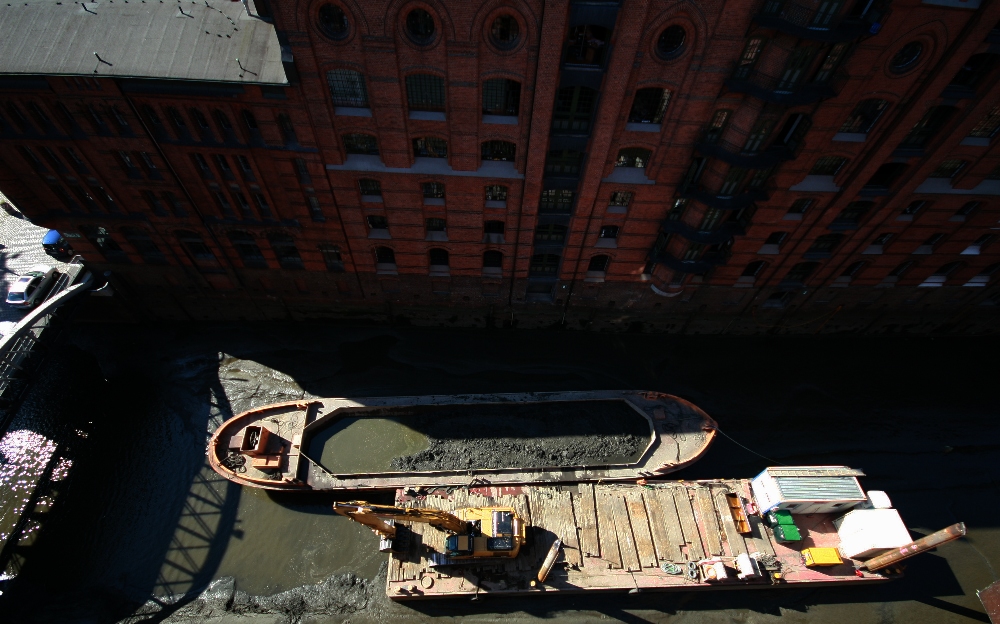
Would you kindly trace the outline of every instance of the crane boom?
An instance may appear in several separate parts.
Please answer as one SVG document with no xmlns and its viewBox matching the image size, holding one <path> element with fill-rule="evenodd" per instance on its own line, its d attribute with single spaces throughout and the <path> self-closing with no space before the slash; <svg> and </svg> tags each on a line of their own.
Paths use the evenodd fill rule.
<svg viewBox="0 0 1000 624">
<path fill-rule="evenodd" d="M 392 506 L 372 504 L 362 501 L 354 501 L 346 503 L 334 503 L 333 510 L 338 514 L 349 518 L 371 528 L 377 533 L 388 538 L 395 537 L 395 527 L 383 521 L 387 519 L 426 523 L 436 528 L 453 533 L 462 533 L 468 531 L 468 522 L 462 520 L 453 514 L 440 510 L 421 508 L 405 508 Z"/>
</svg>

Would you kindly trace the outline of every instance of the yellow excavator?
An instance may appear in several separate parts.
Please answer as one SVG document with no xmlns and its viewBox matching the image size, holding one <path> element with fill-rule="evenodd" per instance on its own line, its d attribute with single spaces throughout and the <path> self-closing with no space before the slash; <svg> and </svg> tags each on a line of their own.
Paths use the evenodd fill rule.
<svg viewBox="0 0 1000 624">
<path fill-rule="evenodd" d="M 452 559 L 492 558 L 496 557 L 515 558 L 526 541 L 526 525 L 513 508 L 495 507 L 463 508 L 451 513 L 445 511 L 425 508 L 409 508 L 371 504 L 361 500 L 345 503 L 334 503 L 333 510 L 338 514 L 349 518 L 372 529 L 381 539 L 380 551 L 391 550 L 397 531 L 395 523 L 401 521 L 426 523 L 450 534 L 445 541 L 446 556 Z"/>
</svg>

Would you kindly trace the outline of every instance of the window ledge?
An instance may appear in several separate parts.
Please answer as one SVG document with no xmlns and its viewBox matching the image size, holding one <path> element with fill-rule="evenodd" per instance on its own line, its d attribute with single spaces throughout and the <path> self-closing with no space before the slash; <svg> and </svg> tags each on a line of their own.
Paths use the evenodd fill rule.
<svg viewBox="0 0 1000 624">
<path fill-rule="evenodd" d="M 587 271 L 585 275 L 584 282 L 589 283 L 602 283 L 605 281 L 606 273 L 605 271 Z"/>
<path fill-rule="evenodd" d="M 434 277 L 450 277 L 450 268 L 447 266 L 431 265 L 429 272 L 429 276 Z"/>
<path fill-rule="evenodd" d="M 388 229 L 370 229 L 368 236 L 369 239 L 390 239 L 392 238 L 389 233 Z"/>
<path fill-rule="evenodd" d="M 613 214 L 627 214 L 627 207 L 623 206 L 613 206 L 609 205 L 607 208 L 606 213 Z"/>
<path fill-rule="evenodd" d="M 929 255 L 933 253 L 933 247 L 930 245 L 921 245 L 912 253 L 915 255 Z"/>
<path fill-rule="evenodd" d="M 782 218 L 782 220 L 793 221 L 803 221 L 803 213 L 789 213 L 791 212 L 785 214 Z"/>
<path fill-rule="evenodd" d="M 873 245 L 868 246 L 863 252 L 862 250 L 862 255 L 881 255 L 883 252 L 883 245 Z"/>
<path fill-rule="evenodd" d="M 780 253 L 779 245 L 775 244 L 764 244 L 757 253 L 760 255 L 776 255 Z"/>
<path fill-rule="evenodd" d="M 383 203 L 383 199 L 381 195 L 361 195 L 361 201 L 367 203 Z"/>
<path fill-rule="evenodd" d="M 960 145 L 965 146 L 971 146 L 988 147 L 991 142 L 989 138 L 967 136 L 960 143 Z"/>
<path fill-rule="evenodd" d="M 381 275 L 398 275 L 396 263 L 377 263 L 376 266 L 376 274 Z"/>
<path fill-rule="evenodd" d="M 980 0 L 922 0 L 923 4 L 960 8 L 975 10 L 980 7 Z"/>
<path fill-rule="evenodd" d="M 852 279 L 851 276 L 838 276 L 830 285 L 830 287 L 848 287 Z"/>
<path fill-rule="evenodd" d="M 965 222 L 967 219 L 965 215 L 952 215 L 948 220 L 948 222 Z"/>
<path fill-rule="evenodd" d="M 964 250 L 959 255 L 980 255 L 981 251 L 981 247 L 978 245 L 970 245 Z"/>
<path fill-rule="evenodd" d="M 594 247 L 601 248 L 617 248 L 617 240 L 613 238 L 599 238 Z"/>
<path fill-rule="evenodd" d="M 485 233 L 483 243 L 498 244 L 505 244 L 504 234 L 498 233 Z"/>
<path fill-rule="evenodd" d="M 611 183 L 642 184 L 654 184 L 655 182 L 647 178 L 646 173 L 646 168 L 632 167 L 615 167 L 613 172 L 609 177 L 602 180 L 602 182 Z"/>
<path fill-rule="evenodd" d="M 435 198 L 423 197 L 423 205 L 430 205 L 441 206 L 445 205 L 445 198 Z"/>
<path fill-rule="evenodd" d="M 426 241 L 447 242 L 448 240 L 447 233 L 444 231 L 429 231 L 425 239 Z"/>
<path fill-rule="evenodd" d="M 988 284 L 989 278 L 988 276 L 977 275 L 972 278 L 962 286 L 967 287 L 984 287 Z"/>
<path fill-rule="evenodd" d="M 914 215 L 910 214 L 902 214 L 897 216 L 895 220 L 897 221 L 901 221 L 908 222 L 913 221 L 913 219 Z"/>
<path fill-rule="evenodd" d="M 734 284 L 734 287 L 739 288 L 751 288 L 754 286 L 756 278 L 755 276 L 740 276 Z"/>
<path fill-rule="evenodd" d="M 519 173 L 512 162 L 494 161 L 486 161 L 482 162 L 479 169 L 474 171 L 457 171 L 451 168 L 446 158 L 415 157 L 412 167 L 388 167 L 381 161 L 380 156 L 349 154 L 343 163 L 338 165 L 327 164 L 326 169 L 330 171 L 349 171 L 395 173 L 405 174 L 503 178 L 514 179 L 523 179 L 524 175 Z"/>
<path fill-rule="evenodd" d="M 800 183 L 789 188 L 790 191 L 834 192 L 839 192 L 841 188 L 834 183 L 834 176 L 807 175 Z"/>
<path fill-rule="evenodd" d="M 485 124 L 510 125 L 518 125 L 520 119 L 516 116 L 492 115 L 484 115 L 482 117 L 482 122 Z"/>
<path fill-rule="evenodd" d="M 442 122 L 446 121 L 446 116 L 444 112 L 432 111 L 409 111 L 408 118 L 412 120 L 440 121 Z"/>
<path fill-rule="evenodd" d="M 918 285 L 918 287 L 940 287 L 944 286 L 946 280 L 946 276 L 935 275 L 931 275 Z"/>
<path fill-rule="evenodd" d="M 626 124 L 626 130 L 631 131 L 659 133 L 662 127 L 661 124 L 647 123 L 633 123 L 631 122 Z"/>
<path fill-rule="evenodd" d="M 507 203 L 504 199 L 503 201 L 497 200 L 486 200 L 485 203 L 485 208 L 507 208 Z"/>
<path fill-rule="evenodd" d="M 335 109 L 335 115 L 340 116 L 367 117 L 372 117 L 372 113 L 370 108 L 354 107 L 347 107 L 337 106 Z"/>
<path fill-rule="evenodd" d="M 838 132 L 832 137 L 832 141 L 843 142 L 857 142 L 862 143 L 866 141 L 867 134 L 863 133 L 854 133 Z"/>
<path fill-rule="evenodd" d="M 482 271 L 482 277 L 487 278 L 502 278 L 502 267 L 484 267 Z"/>
</svg>

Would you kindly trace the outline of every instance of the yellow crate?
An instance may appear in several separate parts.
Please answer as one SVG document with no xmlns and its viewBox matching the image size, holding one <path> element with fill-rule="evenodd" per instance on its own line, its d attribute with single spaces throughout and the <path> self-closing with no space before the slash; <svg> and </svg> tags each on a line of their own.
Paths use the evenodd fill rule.
<svg viewBox="0 0 1000 624">
<path fill-rule="evenodd" d="M 805 561 L 805 565 L 809 567 L 822 566 L 829 566 L 842 564 L 843 562 L 836 548 L 824 547 L 807 548 L 802 550 L 802 554 Z"/>
</svg>

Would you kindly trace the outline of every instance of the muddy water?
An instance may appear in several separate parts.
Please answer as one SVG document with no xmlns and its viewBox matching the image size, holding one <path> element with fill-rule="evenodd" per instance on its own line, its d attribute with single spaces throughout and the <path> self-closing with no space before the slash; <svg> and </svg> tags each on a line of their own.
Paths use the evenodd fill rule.
<svg viewBox="0 0 1000 624">
<path fill-rule="evenodd" d="M 309 456 L 317 461 L 329 471 L 337 474 L 385 471 L 392 469 L 391 462 L 393 458 L 414 454 L 428 449 L 429 441 L 426 434 L 415 431 L 398 419 L 382 418 L 353 418 L 344 420 L 316 434 L 309 446 Z"/>
<path fill-rule="evenodd" d="M 549 332 L 460 332 L 266 325 L 204 327 L 79 327 L 36 388 L 11 431 L 31 432 L 0 442 L 3 514 L 30 510 L 29 534 L 15 550 L 18 575 L 0 598 L 0 622 L 142 621 L 149 609 L 177 621 L 222 622 L 228 604 L 252 624 L 295 620 L 364 622 L 449 620 L 685 622 L 833 622 L 931 624 L 985 621 L 974 591 L 997 579 L 1000 566 L 1000 412 L 992 393 L 994 371 L 962 364 L 1000 345 L 996 340 L 954 341 L 872 339 L 786 340 L 651 337 Z M 675 393 L 700 405 L 738 442 L 771 459 L 764 459 L 722 437 L 702 461 L 678 476 L 689 478 L 751 476 L 770 463 L 844 463 L 866 470 L 865 486 L 887 490 L 909 526 L 922 534 L 962 519 L 969 525 L 969 538 L 912 561 L 903 580 L 879 588 L 798 591 L 726 592 L 707 595 L 595 596 L 395 605 L 382 599 L 374 535 L 330 512 L 330 497 L 272 496 L 224 482 L 203 467 L 207 434 L 230 415 L 256 405 L 311 396 L 360 396 L 647 388 Z M 231 577 L 238 592 L 216 604 L 194 599 L 205 587 Z M 372 457 L 382 463 L 398 452 L 375 443 Z M 32 508 L 33 480 L 45 483 Z M 38 473 L 60 466 L 54 480 Z"/>
</svg>

